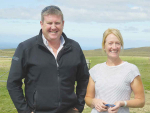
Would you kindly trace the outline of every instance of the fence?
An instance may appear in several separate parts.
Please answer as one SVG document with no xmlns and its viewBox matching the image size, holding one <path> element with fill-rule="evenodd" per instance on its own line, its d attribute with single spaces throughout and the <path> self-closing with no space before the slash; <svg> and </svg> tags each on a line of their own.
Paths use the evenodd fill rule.
<svg viewBox="0 0 150 113">
<path fill-rule="evenodd" d="M 86 58 L 86 62 L 87 64 L 89 70 L 90 68 L 91 60 L 87 59 Z"/>
<path fill-rule="evenodd" d="M 10 67 L 11 61 L 12 58 L 10 57 L 4 56 L 0 56 L 0 82 L 6 82 L 8 77 Z"/>
</svg>

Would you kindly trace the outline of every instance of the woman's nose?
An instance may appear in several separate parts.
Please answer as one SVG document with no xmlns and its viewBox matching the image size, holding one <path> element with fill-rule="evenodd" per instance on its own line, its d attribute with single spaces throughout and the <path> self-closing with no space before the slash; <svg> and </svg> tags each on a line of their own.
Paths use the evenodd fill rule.
<svg viewBox="0 0 150 113">
<path fill-rule="evenodd" d="M 113 47 L 114 49 L 118 47 L 117 46 L 115 43 L 112 45 L 112 49 Z"/>
</svg>

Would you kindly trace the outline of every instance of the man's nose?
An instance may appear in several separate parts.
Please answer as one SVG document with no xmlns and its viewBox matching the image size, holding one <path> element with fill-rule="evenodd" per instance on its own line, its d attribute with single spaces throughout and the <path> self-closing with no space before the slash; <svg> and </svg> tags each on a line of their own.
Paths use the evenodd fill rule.
<svg viewBox="0 0 150 113">
<path fill-rule="evenodd" d="M 56 27 L 55 23 L 54 25 L 53 23 L 51 26 L 52 29 L 55 29 Z"/>
</svg>

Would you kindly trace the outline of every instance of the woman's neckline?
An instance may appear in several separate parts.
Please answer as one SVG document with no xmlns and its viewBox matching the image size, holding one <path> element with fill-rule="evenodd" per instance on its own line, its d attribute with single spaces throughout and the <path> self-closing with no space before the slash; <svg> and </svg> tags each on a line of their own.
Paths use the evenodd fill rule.
<svg viewBox="0 0 150 113">
<path fill-rule="evenodd" d="M 109 67 L 117 67 L 123 65 L 125 62 L 126 64 L 126 61 L 122 61 L 120 64 L 116 65 L 108 65 L 106 61 L 105 64 L 105 65 Z"/>
</svg>

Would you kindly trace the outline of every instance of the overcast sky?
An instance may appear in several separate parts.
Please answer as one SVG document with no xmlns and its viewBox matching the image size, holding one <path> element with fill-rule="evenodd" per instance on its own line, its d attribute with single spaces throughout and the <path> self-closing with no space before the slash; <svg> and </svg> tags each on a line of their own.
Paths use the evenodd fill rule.
<svg viewBox="0 0 150 113">
<path fill-rule="evenodd" d="M 124 41 L 124 48 L 132 48 L 150 46 L 150 0 L 8 0 L 10 1 L 4 0 L 0 0 L 0 48 L 7 47 L 15 47 L 21 42 L 38 34 L 40 29 L 40 15 L 41 11 L 45 6 L 52 5 L 56 5 L 60 7 L 64 15 L 65 24 L 64 29 L 65 34 L 70 38 L 74 39 L 74 40 L 78 41 L 82 48 L 83 49 L 96 49 L 101 48 L 102 36 L 105 30 L 109 28 L 115 28 L 119 29 L 122 34 Z"/>
</svg>

